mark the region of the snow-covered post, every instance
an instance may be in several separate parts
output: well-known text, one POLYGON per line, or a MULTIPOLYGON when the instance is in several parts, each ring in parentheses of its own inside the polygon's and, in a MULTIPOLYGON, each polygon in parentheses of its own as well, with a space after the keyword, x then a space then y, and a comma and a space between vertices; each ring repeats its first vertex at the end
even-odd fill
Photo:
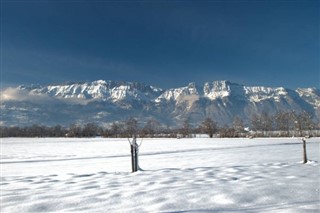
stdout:
POLYGON ((134 172, 138 171, 139 167, 138 158, 139 146, 136 141, 136 137, 137 136, 133 135, 133 138, 131 142, 129 139, 131 151, 131 158, 132 168, 132 172, 134 172))
POLYGON ((303 164, 306 164, 307 162, 307 158, 306 143, 306 138, 302 138, 303 144, 303 164))
POLYGON ((132 168, 132 172, 135 172, 135 153, 134 149, 133 140, 132 142, 128 141, 130 142, 131 154, 131 160, 132 168))
POLYGON ((134 118, 129 118, 126 122, 126 129, 128 133, 128 140, 130 144, 131 152, 132 171, 133 172, 135 172, 139 170, 140 169, 138 161, 139 147, 141 146, 142 142, 138 145, 137 140, 138 139, 136 139, 139 132, 138 123, 136 119, 134 118), (130 138, 132 137, 132 139, 130 142, 130 138))
POLYGON ((137 156, 136 147, 136 138, 134 134, 133 137, 133 138, 131 142, 130 141, 131 153, 131 158, 132 168, 132 172, 136 172, 137 171, 136 162, 136 154, 137 156))
POLYGON ((299 137, 300 136, 303 143, 303 162, 301 163, 306 164, 308 160, 307 159, 306 143, 306 139, 307 138, 303 137, 302 132, 302 126, 300 121, 299 120, 295 120, 294 122, 299 133, 299 137))
POLYGON ((135 172, 138 171, 139 167, 138 162, 138 148, 139 148, 136 142, 136 138, 135 137, 133 141, 134 149, 135 163, 135 172))

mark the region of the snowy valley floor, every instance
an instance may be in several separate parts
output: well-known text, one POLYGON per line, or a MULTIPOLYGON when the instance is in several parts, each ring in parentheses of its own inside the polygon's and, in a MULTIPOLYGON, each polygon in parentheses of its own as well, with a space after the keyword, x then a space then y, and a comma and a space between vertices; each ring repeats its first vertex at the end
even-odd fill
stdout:
POLYGON ((3 138, 1 142, 1 212, 7 213, 38 212, 165 212, 187 213, 195 212, 320 212, 320 200, 319 196, 320 180, 319 160, 320 156, 320 138, 308 138, 307 145, 309 163, 302 165, 302 142, 296 138, 274 139, 204 139, 144 139, 140 151, 140 165, 143 170, 136 173, 131 173, 129 144, 127 139, 106 139, 100 138, 94 139, 50 138, 3 138))

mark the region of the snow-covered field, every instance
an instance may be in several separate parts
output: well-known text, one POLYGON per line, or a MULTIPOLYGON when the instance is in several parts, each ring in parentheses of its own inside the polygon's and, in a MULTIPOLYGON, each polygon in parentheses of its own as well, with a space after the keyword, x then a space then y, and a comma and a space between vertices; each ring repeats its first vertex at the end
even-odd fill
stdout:
POLYGON ((307 144, 309 163, 302 165, 302 142, 295 138, 277 139, 144 139, 140 151, 140 165, 143 170, 136 173, 131 173, 131 166, 129 144, 127 139, 106 139, 34 138, 30 139, 20 138, 3 138, 1 142, 1 212, 151 212, 263 212, 320 212, 319 188, 320 176, 319 163, 320 153, 320 138, 308 139, 307 144))

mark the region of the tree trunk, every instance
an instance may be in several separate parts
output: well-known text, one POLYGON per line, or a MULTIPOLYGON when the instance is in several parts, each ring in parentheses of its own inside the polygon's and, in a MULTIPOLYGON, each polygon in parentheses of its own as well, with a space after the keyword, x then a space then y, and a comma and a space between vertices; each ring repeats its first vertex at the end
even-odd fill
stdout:
POLYGON ((135 172, 137 172, 139 168, 138 163, 138 148, 136 145, 134 150, 135 154, 135 172))
POLYGON ((134 151, 134 147, 131 143, 130 148, 131 146, 131 158, 132 168, 132 172, 135 172, 135 156, 134 151))
POLYGON ((132 142, 130 142, 131 154, 132 171, 133 173, 137 171, 138 171, 139 168, 138 163, 138 146, 136 142, 136 138, 134 134, 132 142))

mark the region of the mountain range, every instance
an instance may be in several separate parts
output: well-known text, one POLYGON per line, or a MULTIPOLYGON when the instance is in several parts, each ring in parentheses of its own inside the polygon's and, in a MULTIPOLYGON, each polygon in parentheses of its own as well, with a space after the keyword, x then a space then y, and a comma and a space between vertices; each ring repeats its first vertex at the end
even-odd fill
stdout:
POLYGON ((98 80, 98 81, 79 83, 67 83, 43 86, 39 85, 20 86, 13 88, 8 88, 1 92, 1 125, 10 126, 25 126, 35 124, 49 125, 50 126, 59 124, 65 126, 72 124, 96 123, 100 125, 107 125, 113 122, 126 120, 130 117, 135 117, 142 123, 154 118, 166 126, 180 126, 186 118, 193 124, 198 124, 208 117, 213 119, 220 125, 231 124, 236 115, 248 123, 251 116, 265 112, 272 115, 279 111, 293 110, 297 112, 307 111, 316 122, 320 121, 320 90, 316 88, 299 88, 294 90, 280 87, 246 86, 226 81, 213 81, 198 85, 190 82, 187 86, 168 89, 163 89, 137 82, 113 81, 98 80))

